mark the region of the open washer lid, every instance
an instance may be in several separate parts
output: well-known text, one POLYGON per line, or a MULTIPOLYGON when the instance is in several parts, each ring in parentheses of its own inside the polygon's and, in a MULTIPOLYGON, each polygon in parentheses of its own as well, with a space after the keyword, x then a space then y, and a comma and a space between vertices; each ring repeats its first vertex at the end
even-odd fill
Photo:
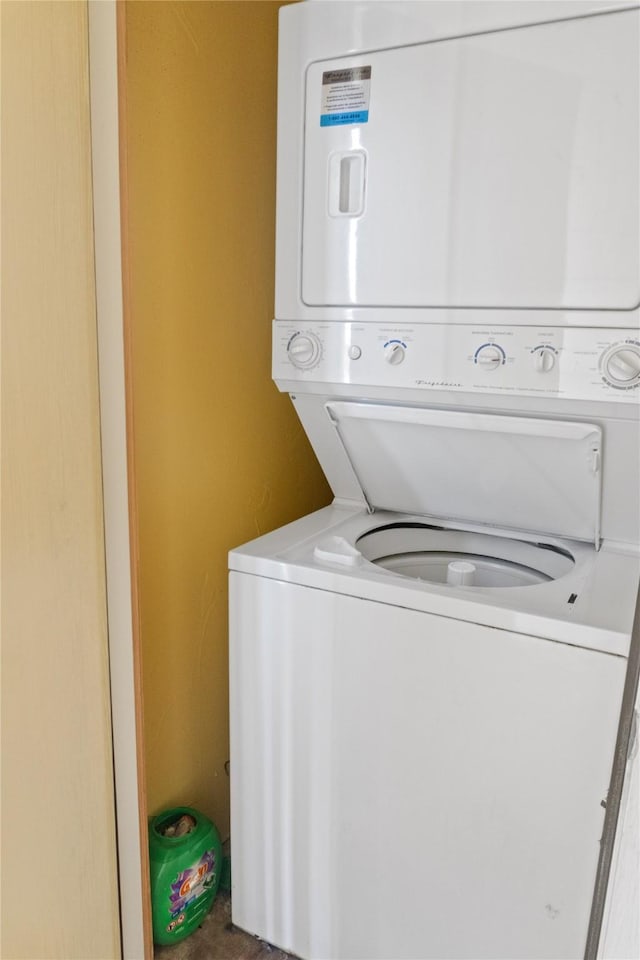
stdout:
POLYGON ((345 401, 329 401, 324 405, 354 471, 368 507, 455 521, 488 525, 594 542, 598 548, 600 540, 601 469, 602 431, 597 425, 581 422, 535 419, 345 401))

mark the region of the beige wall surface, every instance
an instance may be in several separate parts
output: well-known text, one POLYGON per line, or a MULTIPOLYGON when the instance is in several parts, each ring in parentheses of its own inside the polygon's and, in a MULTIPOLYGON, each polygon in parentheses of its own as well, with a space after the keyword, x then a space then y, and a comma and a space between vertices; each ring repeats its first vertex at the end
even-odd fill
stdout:
POLYGON ((109 695, 96 345, 86 3, 2 3, 2 628, 2 956, 6 959, 112 960, 120 955, 109 695))
POLYGON ((191 803, 213 818, 224 835, 228 829, 228 780, 223 766, 228 758, 227 550, 329 502, 330 492, 287 397, 280 395, 270 379, 270 348, 274 277, 275 158, 277 2, 128 2, 126 11, 128 228, 136 491, 139 515, 140 581, 147 781, 150 814, 177 803, 191 803))

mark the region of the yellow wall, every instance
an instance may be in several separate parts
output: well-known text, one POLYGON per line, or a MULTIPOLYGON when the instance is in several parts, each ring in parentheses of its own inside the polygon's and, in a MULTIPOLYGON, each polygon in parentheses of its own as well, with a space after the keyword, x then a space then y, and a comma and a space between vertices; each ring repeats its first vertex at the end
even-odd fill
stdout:
POLYGON ((228 780, 223 766, 228 758, 227 550, 329 502, 331 495, 287 397, 279 394, 270 379, 270 334, 273 315, 277 2, 135 2, 126 7, 127 125, 132 298, 134 438, 140 546, 140 574, 147 781, 150 814, 175 803, 192 803, 214 818, 224 833, 228 827, 228 780))

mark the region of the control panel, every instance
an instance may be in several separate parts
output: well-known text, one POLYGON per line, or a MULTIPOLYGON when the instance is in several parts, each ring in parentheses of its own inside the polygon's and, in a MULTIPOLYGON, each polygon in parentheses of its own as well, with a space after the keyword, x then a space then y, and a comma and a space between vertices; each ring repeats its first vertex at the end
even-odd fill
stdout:
POLYGON ((330 383, 462 392, 525 395, 612 401, 638 401, 640 394, 640 334, 626 329, 511 327, 481 327, 437 324, 405 326, 330 322, 325 323, 276 321, 274 325, 273 379, 301 382, 330 383))

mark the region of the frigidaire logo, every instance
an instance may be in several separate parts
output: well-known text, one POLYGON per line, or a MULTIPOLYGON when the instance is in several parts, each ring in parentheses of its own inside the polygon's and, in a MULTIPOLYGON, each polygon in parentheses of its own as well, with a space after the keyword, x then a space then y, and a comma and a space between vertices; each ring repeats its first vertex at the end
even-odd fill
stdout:
POLYGON ((417 385, 421 385, 435 387, 439 387, 460 388, 464 385, 462 383, 458 382, 431 380, 425 380, 417 379, 416 382, 417 385))

